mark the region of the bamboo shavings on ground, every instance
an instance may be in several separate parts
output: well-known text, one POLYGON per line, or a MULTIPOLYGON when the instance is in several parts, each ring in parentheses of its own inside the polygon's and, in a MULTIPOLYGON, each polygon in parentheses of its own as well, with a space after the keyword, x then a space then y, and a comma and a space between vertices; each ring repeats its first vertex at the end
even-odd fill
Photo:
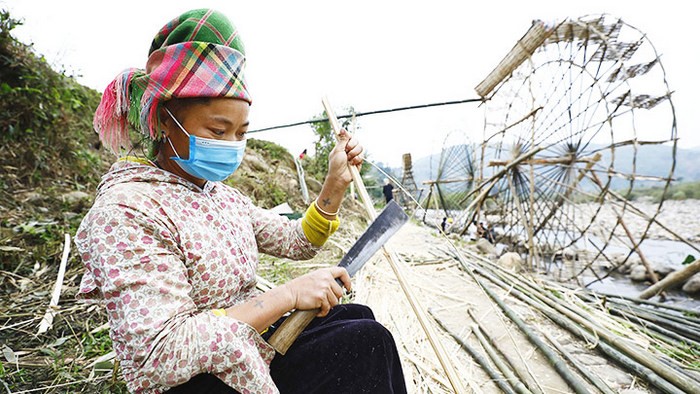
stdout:
MULTIPOLYGON (((366 304, 371 306, 378 320, 392 332, 399 347, 409 393, 450 393, 451 389, 445 385, 446 379, 442 374, 440 365, 422 331, 417 328, 418 324, 407 302, 401 295, 398 284, 390 268, 381 258, 376 257, 367 264, 354 280, 355 302, 366 304)), ((420 290, 421 299, 424 304, 445 307, 445 300, 465 308, 464 300, 450 295, 449 287, 437 283, 411 270, 411 274, 406 277, 415 290, 420 290)), ((447 335, 438 330, 441 341, 448 355, 455 362, 455 366, 464 383, 483 381, 473 375, 475 370, 468 367, 471 362, 447 335)), ((480 388, 470 387, 472 392, 480 392, 480 388)))

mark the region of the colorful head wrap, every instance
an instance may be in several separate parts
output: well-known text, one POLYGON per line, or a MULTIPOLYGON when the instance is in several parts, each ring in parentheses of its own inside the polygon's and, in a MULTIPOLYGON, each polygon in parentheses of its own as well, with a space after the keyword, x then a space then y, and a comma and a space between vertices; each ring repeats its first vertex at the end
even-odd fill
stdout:
POLYGON ((160 104, 172 98, 213 97, 231 97, 251 102, 243 74, 245 59, 244 47, 235 27, 224 15, 216 11, 205 9, 199 9, 186 12, 168 23, 159 31, 152 42, 145 70, 131 68, 122 72, 107 86, 95 114, 93 124, 102 142, 117 154, 123 149, 130 149, 129 126, 154 140, 162 138, 158 132, 158 111, 160 104))

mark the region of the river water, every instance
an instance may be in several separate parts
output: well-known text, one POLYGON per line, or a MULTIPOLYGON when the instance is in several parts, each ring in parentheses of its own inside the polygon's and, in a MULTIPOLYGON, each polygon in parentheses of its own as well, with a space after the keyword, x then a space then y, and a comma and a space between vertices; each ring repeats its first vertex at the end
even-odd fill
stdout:
MULTIPOLYGON (((650 202, 634 202, 635 206, 650 216, 657 213, 657 220, 688 241, 692 246, 680 241, 672 234, 655 224, 646 232, 646 237, 641 244, 640 248, 646 259, 655 267, 664 266, 674 270, 682 268, 682 262, 690 255, 700 259, 700 200, 685 200, 681 201, 665 201, 660 211, 658 204, 650 202)), ((602 245, 599 240, 606 238, 606 230, 613 227, 617 220, 614 207, 604 206, 600 209, 594 204, 581 204, 578 209, 583 223, 587 221, 585 213, 598 209, 597 216, 589 234, 578 241, 575 247, 584 254, 595 254, 593 244, 602 245)), ((648 287, 650 283, 632 282, 627 275, 612 273, 601 281, 588 272, 579 277, 579 282, 592 290, 610 294, 634 297, 648 287)), ((672 289, 667 292, 667 302, 683 308, 700 311, 700 293, 692 296, 677 289, 672 289)), ((639 240, 646 229, 648 221, 642 217, 626 214, 625 220, 634 237, 639 240)), ((604 249, 607 256, 616 256, 624 258, 630 251, 629 247, 614 238, 604 249)), ((445 212, 436 210, 429 210, 425 215, 425 223, 438 228, 445 212)), ((419 220, 424 219, 424 211, 417 211, 415 217, 419 220)), ((459 219, 461 212, 454 212, 452 216, 459 219)), ((453 223, 455 229, 464 225, 460 223, 453 223)), ((601 271, 598 276, 604 276, 607 272, 601 271)), ((634 254, 631 259, 640 260, 634 254)))

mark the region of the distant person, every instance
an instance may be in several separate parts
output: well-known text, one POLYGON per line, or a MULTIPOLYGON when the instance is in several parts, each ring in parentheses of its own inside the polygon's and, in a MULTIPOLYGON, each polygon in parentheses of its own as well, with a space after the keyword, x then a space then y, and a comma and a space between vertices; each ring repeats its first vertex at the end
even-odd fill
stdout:
POLYGON ((483 222, 479 222, 477 229, 477 232, 478 238, 483 238, 485 239, 492 244, 495 244, 495 234, 493 230, 488 228, 488 226, 483 222))
POLYGON ((387 205, 393 198, 393 190, 394 188, 389 179, 387 179, 384 186, 383 187, 383 192, 387 205))
POLYGON ((302 160, 306 157, 307 153, 307 149, 305 149, 300 153, 299 158, 301 160, 302 160))
POLYGON ((441 227, 443 234, 446 230, 447 220, 447 217, 443 217, 443 219, 441 223, 441 227))

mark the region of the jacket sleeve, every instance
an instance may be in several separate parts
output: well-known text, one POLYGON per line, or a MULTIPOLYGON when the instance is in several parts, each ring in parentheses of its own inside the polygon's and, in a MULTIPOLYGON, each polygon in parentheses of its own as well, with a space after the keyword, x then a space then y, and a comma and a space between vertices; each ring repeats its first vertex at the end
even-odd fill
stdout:
POLYGON ((260 252, 279 257, 283 257, 295 260, 304 260, 312 258, 318 253, 320 247, 314 246, 307 238, 301 226, 301 219, 296 220, 292 220, 256 206, 248 200, 247 204, 257 243, 260 252))
POLYGON ((178 247, 177 236, 171 232, 166 224, 130 207, 113 204, 91 211, 79 230, 75 240, 83 260, 103 295, 109 319, 114 347, 129 380, 145 386, 152 384, 169 387, 183 383, 199 373, 207 372, 215 374, 227 384, 240 392, 277 392, 269 373, 269 364, 275 352, 250 325, 228 317, 217 317, 210 310, 198 311, 190 295, 191 287, 188 281, 182 250, 178 247))

